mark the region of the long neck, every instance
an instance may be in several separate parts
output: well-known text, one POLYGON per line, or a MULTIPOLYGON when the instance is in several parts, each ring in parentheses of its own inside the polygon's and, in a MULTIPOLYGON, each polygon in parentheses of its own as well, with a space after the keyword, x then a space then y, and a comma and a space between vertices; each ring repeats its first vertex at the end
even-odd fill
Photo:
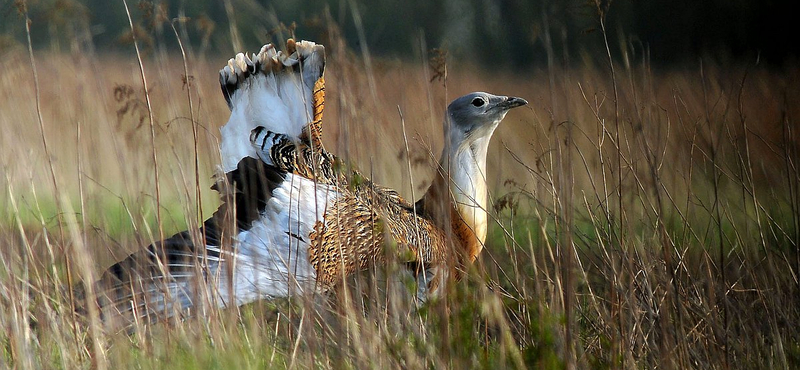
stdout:
POLYGON ((441 167, 424 198, 426 211, 440 227, 449 228, 458 245, 462 248, 463 255, 469 262, 473 262, 482 249, 487 233, 487 208, 488 198, 486 182, 486 157, 490 135, 466 143, 456 143, 445 147, 440 163, 441 167))
POLYGON ((486 182, 486 156, 488 148, 488 138, 478 140, 456 152, 451 158, 450 169, 450 190, 455 202, 455 207, 462 219, 473 231, 482 245, 485 241, 487 230, 487 214, 486 209, 488 196, 486 182))

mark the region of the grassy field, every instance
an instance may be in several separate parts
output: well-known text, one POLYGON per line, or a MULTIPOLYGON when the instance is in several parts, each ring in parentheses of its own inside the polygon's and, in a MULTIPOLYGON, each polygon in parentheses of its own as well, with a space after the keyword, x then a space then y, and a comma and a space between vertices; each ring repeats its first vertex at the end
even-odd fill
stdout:
POLYGON ((451 60, 446 75, 437 75, 425 57, 416 62, 364 58, 335 43, 328 45, 325 143, 328 150, 352 161, 381 184, 393 187, 409 198, 423 194, 432 175, 431 160, 441 149, 441 117, 449 100, 474 90, 524 97, 530 108, 512 111, 496 133, 488 156, 493 221, 486 249, 466 279, 451 288, 445 298, 415 311, 404 285, 380 278, 396 267, 376 268, 328 297, 301 297, 206 313, 202 319, 152 326, 132 336, 111 334, 72 315, 69 285, 91 280, 106 267, 157 238, 196 225, 215 210, 219 200, 210 188, 218 159, 219 127, 226 122, 228 111, 217 84, 217 72, 229 56, 188 57, 188 78, 180 52, 148 49, 143 56, 146 93, 136 56, 53 53, 36 50, 32 60, 25 46, 8 48, 0 56, 0 169, 0 245, 0 368, 219 368, 223 369, 292 368, 795 368, 800 366, 800 189, 798 125, 800 89, 799 69, 701 63, 662 71, 623 50, 614 56, 613 71, 606 61, 585 61, 580 68, 541 67, 522 72, 480 69, 451 60), (406 155, 402 137, 401 114, 409 136, 410 155, 406 155))

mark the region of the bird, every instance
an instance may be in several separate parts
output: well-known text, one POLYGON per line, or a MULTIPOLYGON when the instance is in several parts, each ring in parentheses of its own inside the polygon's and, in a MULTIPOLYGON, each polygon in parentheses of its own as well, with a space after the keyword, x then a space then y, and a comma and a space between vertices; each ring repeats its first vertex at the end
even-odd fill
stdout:
POLYGON ((423 197, 415 203, 408 202, 392 189, 378 185, 324 149, 321 139, 325 92, 324 83, 325 47, 315 42, 287 40, 285 52, 268 43, 257 54, 236 54, 220 72, 220 86, 232 114, 221 130, 221 174, 212 188, 221 194, 221 206, 195 233, 183 231, 134 253, 104 271, 97 299, 102 318, 114 318, 128 325, 189 316, 205 304, 218 307, 236 306, 259 300, 313 292, 326 293, 348 275, 392 258, 413 267, 421 287, 417 295, 423 300, 427 294, 441 294, 449 278, 459 279, 465 267, 479 256, 487 234, 486 159, 490 138, 510 109, 527 104, 524 99, 474 91, 449 103, 443 122, 445 144, 433 182, 423 197))

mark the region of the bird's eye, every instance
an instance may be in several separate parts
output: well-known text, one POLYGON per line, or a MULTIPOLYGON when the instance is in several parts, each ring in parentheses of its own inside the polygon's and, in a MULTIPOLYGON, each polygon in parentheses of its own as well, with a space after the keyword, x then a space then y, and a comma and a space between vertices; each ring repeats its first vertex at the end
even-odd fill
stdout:
POLYGON ((471 103, 472 105, 476 107, 480 107, 484 105, 485 103, 484 99, 480 98, 475 98, 471 103))

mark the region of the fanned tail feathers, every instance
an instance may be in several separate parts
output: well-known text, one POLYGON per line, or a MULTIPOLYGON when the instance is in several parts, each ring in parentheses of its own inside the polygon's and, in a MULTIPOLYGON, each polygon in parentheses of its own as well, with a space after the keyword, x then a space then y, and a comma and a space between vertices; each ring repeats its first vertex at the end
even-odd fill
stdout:
POLYGON ((271 43, 262 47, 259 53, 249 55, 239 52, 220 72, 220 84, 224 95, 231 111, 230 119, 222 129, 221 155, 223 171, 227 172, 235 168, 238 162, 245 157, 257 157, 248 140, 251 130, 260 125, 270 131, 286 135, 293 140, 308 142, 316 146, 320 146, 322 111, 324 107, 324 78, 325 54, 323 46, 309 41, 296 42, 290 39, 287 43, 287 52, 277 51, 271 43))

